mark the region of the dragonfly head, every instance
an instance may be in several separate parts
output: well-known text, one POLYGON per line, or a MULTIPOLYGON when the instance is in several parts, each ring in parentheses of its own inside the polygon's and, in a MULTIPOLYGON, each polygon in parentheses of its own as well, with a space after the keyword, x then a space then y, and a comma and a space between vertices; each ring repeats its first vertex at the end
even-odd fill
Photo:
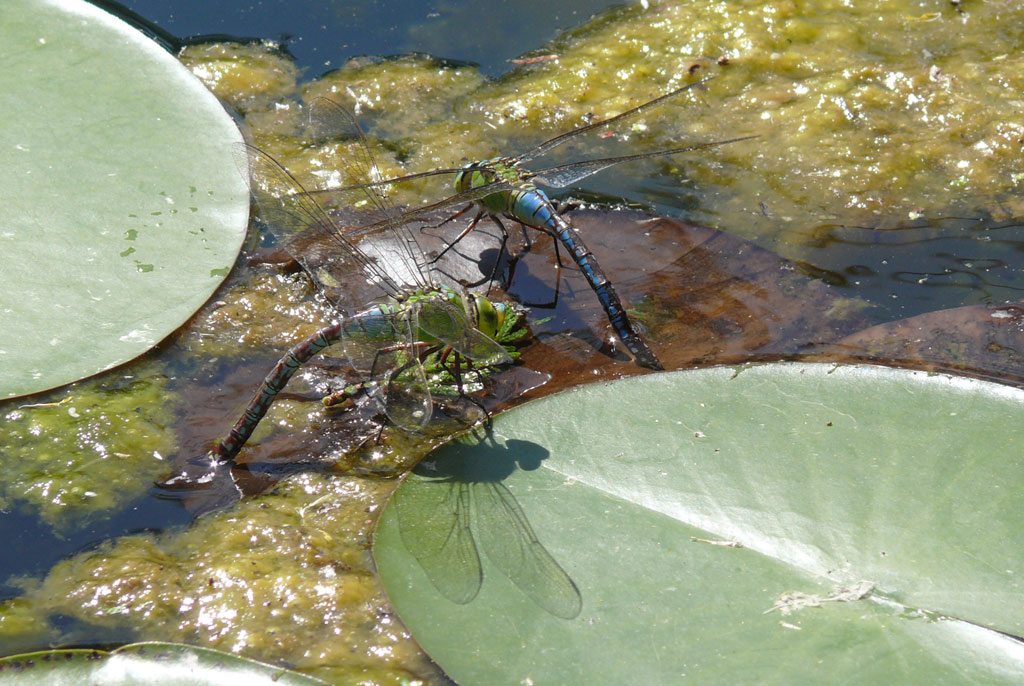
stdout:
POLYGON ((467 314, 478 330, 489 337, 495 338, 504 325, 507 310, 507 306, 503 303, 493 303, 482 295, 470 293, 463 298, 463 304, 467 314))
POLYGON ((456 191, 460 193, 466 192, 478 187, 485 185, 490 182, 487 170, 483 165, 487 163, 469 163, 463 167, 463 171, 458 172, 454 180, 454 186, 456 191))
POLYGON ((496 157, 488 160, 469 163, 455 177, 454 184, 456 191, 460 193, 484 186, 497 181, 516 182, 518 179, 507 158, 496 157))

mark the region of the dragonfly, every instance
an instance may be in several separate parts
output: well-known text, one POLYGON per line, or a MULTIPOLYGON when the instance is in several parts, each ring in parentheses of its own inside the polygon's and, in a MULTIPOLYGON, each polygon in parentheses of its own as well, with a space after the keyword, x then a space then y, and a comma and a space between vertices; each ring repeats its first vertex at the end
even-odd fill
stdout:
MULTIPOLYGON (((335 322, 292 347, 271 370, 234 426, 210 453, 219 463, 232 461, 283 388, 302 365, 329 346, 340 345, 348 362, 363 380, 358 389, 381 405, 390 423, 408 431, 418 432, 428 424, 434 410, 431 384, 422 361, 433 354, 463 392, 462 372, 500 366, 513 361, 507 349, 495 340, 511 314, 510 308, 480 295, 463 292, 458 285, 437 283, 414 233, 390 200, 366 182, 358 188, 388 231, 386 246, 376 260, 366 255, 293 175, 267 153, 246 143, 238 143, 234 152, 236 165, 250 181, 251 192, 262 218, 342 316, 335 322), (375 303, 351 315, 332 287, 360 274, 379 296, 375 303), (296 248, 299 240, 319 247, 296 248)), ((315 102, 310 115, 317 137, 353 137, 355 150, 341 162, 350 178, 368 180, 377 168, 362 131, 351 113, 328 100, 315 102)))
MULTIPOLYGON (((651 369, 663 369, 662 365, 628 315, 611 282, 579 234, 556 208, 548 196, 536 183, 555 188, 564 188, 615 165, 638 160, 672 156, 750 139, 757 136, 746 136, 650 152, 580 161, 531 172, 522 165, 585 133, 623 123, 709 81, 711 77, 674 90, 612 117, 576 128, 553 137, 518 155, 494 158, 457 168, 437 169, 373 182, 369 185, 379 187, 436 175, 453 174, 456 194, 450 198, 407 212, 410 218, 432 214, 470 201, 467 205, 441 223, 449 222, 476 206, 478 211, 466 228, 448 245, 447 251, 478 225, 481 219, 488 217, 496 223, 503 236, 501 251, 505 250, 509 234, 501 219, 503 217, 538 230, 554 238, 557 253, 559 243, 565 248, 597 296, 615 333, 638 364, 651 369)), ((385 224, 375 223, 362 228, 359 233, 377 231, 385 224)), ((351 191, 353 186, 323 191, 333 193, 351 191)))
POLYGON ((393 496, 401 540, 436 589, 447 599, 457 604, 468 604, 479 594, 484 578, 481 553, 537 605, 558 618, 572 619, 578 616, 582 608, 582 598, 578 587, 537 537, 523 509, 503 480, 518 468, 535 469, 544 458, 539 447, 519 441, 513 446, 499 444, 488 431, 485 444, 476 432, 472 440, 458 440, 418 465, 393 496), (486 452, 480 452, 481 442, 486 452))

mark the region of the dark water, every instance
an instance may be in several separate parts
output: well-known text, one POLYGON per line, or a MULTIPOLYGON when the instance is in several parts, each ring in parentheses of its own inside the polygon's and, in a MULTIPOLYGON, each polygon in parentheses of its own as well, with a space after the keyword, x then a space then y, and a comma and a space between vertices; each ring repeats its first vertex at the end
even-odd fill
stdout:
POLYGON ((1024 295, 1024 224, 1020 221, 996 221, 984 217, 970 218, 947 217, 898 228, 882 230, 852 225, 821 225, 812 231, 809 271, 826 282, 871 303, 874 309, 872 318, 877 321, 889 321, 938 310, 970 305, 997 305, 1020 300, 1024 295))
MULTIPOLYGON (((120 5, 179 39, 220 34, 228 36, 279 40, 296 58, 300 66, 309 68, 309 77, 342 65, 348 58, 358 55, 390 55, 421 51, 448 59, 478 63, 484 73, 494 76, 508 68, 508 60, 546 44, 561 31, 579 25, 606 8, 622 4, 605 0, 568 0, 556 3, 533 0, 494 0, 487 2, 460 0, 421 2, 414 0, 331 0, 314 2, 309 0, 229 0, 213 3, 196 0, 126 0, 120 5)), ((116 10, 116 3, 103 1, 103 6, 116 10)))
POLYGON ((0 581, 0 597, 7 598, 20 596, 21 590, 13 583, 18 576, 43 576, 60 560, 74 553, 89 549, 118 536, 152 530, 161 530, 190 522, 194 516, 177 502, 163 497, 146 497, 124 509, 102 518, 98 517, 83 527, 60 533, 36 516, 16 508, 0 513, 0 527, 5 543, 0 549, 0 567, 6 574, 0 581))

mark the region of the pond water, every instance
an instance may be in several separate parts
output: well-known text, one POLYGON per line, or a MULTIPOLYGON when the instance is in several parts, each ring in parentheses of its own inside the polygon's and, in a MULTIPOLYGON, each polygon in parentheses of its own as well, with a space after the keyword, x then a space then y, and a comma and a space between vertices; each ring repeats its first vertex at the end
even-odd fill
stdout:
POLYGON ((430 53, 451 60, 477 63, 484 74, 497 76, 508 68, 508 61, 546 43, 563 30, 575 27, 606 8, 620 4, 606 0, 570 0, 554 4, 537 0, 498 0, 484 3, 465 0, 425 3, 414 0, 332 0, 303 4, 300 12, 291 0, 231 0, 214 4, 192 0, 178 0, 170 3, 157 0, 126 0, 121 6, 178 38, 193 40, 213 34, 276 40, 294 56, 299 65, 308 69, 311 77, 342 64, 355 55, 393 55, 414 52, 430 53))
MULTIPOLYGON (((325 94, 359 113, 386 176, 400 175, 524 149, 569 128, 616 113, 702 76, 716 79, 610 137, 575 141, 549 163, 749 135, 759 138, 690 156, 618 166, 558 195, 596 203, 570 214, 668 368, 813 356, 954 370, 1017 383, 1024 375, 1016 357, 1024 238, 1021 200, 1024 91, 1019 5, 905 1, 846 3, 655 2, 619 7, 600 2, 561 3, 553 18, 541 3, 318 3, 303 17, 284 2, 241 3, 214 17, 211 6, 137 1, 126 6, 178 36, 218 33, 288 39, 297 62, 257 44, 197 43, 181 52, 182 62, 242 115, 253 139, 302 179, 331 158, 302 139, 303 103, 325 94), (349 57, 405 52, 433 53, 389 60, 349 57), (507 63, 520 55, 542 58, 527 64, 507 63)), ((292 665, 329 679, 392 683, 414 678, 442 684, 444 679, 397 622, 372 572, 369 545, 373 522, 399 475, 442 437, 414 440, 396 434, 358 451, 345 419, 325 415, 316 400, 336 368, 314 368, 260 426, 235 475, 244 500, 224 474, 211 485, 173 494, 149 486, 221 437, 280 353, 331 317, 304 277, 272 261, 271 241, 254 229, 249 248, 218 295, 179 333, 145 358, 100 378, 36 398, 6 403, 0 444, 11 463, 0 526, 20 537, 17 553, 4 557, 8 598, 0 614, 0 651, 142 639, 186 640, 292 665), (55 468, 39 456, 50 442, 64 444, 67 460, 55 468), (74 422, 53 405, 69 398, 83 408, 74 422), (81 506, 84 491, 100 495, 81 506)), ((520 366, 552 377, 516 402, 575 384, 641 373, 609 345, 605 316, 577 271, 556 269, 551 242, 537 239, 508 275, 507 294, 525 305, 533 338, 523 348, 520 366)), ((442 180, 395 191, 396 201, 415 205, 451 194, 442 180)), ((502 387, 507 400, 531 384, 514 379, 502 387)), ((494 244, 465 249, 472 256, 494 255, 494 244)))

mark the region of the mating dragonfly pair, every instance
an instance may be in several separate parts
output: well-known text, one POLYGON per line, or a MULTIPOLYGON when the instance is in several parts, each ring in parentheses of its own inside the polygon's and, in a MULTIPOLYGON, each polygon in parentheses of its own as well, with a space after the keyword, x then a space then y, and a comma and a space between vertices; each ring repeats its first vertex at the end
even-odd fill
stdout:
POLYGON ((313 102, 309 113, 314 137, 356 140, 355 152, 338 161, 353 183, 339 188, 307 191, 282 165, 257 148, 240 143, 236 156, 239 168, 251 179, 251 188, 262 217, 325 294, 331 293, 327 284, 348 279, 356 269, 381 294, 380 302, 349 316, 346 303, 331 299, 343 318, 291 348, 270 373, 228 435, 210 453, 220 462, 233 460, 282 388, 301 365, 329 346, 340 344, 348 361, 364 380, 357 390, 381 404, 391 424, 413 432, 426 426, 433 413, 431 382, 422 362, 430 355, 452 376, 461 394, 463 374, 512 362, 508 350, 495 340, 511 314, 510 307, 464 291, 458 283, 443 283, 425 256, 409 221, 466 204, 449 220, 476 206, 477 214, 455 241, 459 241, 486 216, 501 228, 503 251, 509 234, 500 218, 506 218, 550 235, 567 250, 600 301, 616 334, 640 366, 661 370, 661 364, 631 322, 613 286, 575 229, 562 217, 537 183, 556 188, 566 187, 614 165, 637 160, 670 156, 739 141, 745 137, 637 154, 588 160, 530 172, 521 166, 580 135, 627 121, 707 81, 703 80, 678 89, 608 119, 586 125, 554 137, 517 156, 496 158, 458 168, 434 170, 380 181, 369 146, 353 114, 323 97, 313 102), (455 196, 402 214, 381 188, 397 183, 442 174, 454 175, 455 196), (343 231, 315 198, 320 192, 340 196, 354 192, 361 194, 382 219, 358 228, 343 231), (388 248, 376 261, 357 247, 358 237, 385 231, 388 248), (326 240, 330 250, 314 259, 297 245, 299 236, 326 240))

